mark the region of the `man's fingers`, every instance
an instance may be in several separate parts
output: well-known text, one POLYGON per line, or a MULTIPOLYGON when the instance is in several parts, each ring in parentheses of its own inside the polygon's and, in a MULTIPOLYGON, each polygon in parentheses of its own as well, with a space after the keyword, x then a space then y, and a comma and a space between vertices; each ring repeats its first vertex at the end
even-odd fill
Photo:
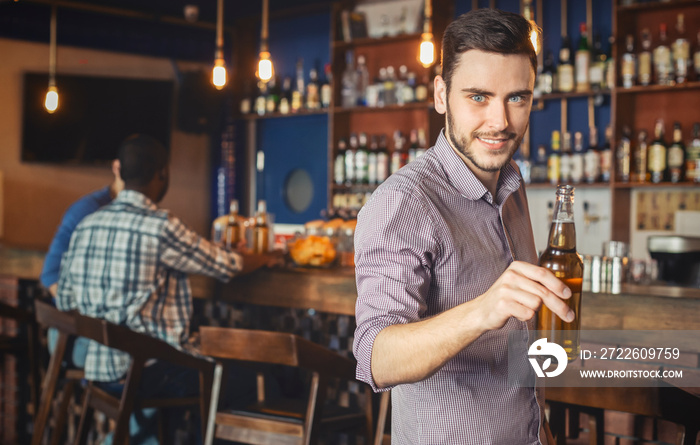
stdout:
POLYGON ((515 271, 522 274, 531 280, 533 280, 541 284, 555 294, 560 298, 569 299, 572 294, 570 289, 548 269, 523 262, 515 262, 511 264, 515 271))

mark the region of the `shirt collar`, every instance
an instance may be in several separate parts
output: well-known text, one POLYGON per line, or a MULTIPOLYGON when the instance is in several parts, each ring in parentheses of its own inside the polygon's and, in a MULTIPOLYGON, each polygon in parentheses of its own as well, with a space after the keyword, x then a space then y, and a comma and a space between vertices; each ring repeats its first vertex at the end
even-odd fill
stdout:
POLYGON ((126 189, 121 191, 117 196, 114 201, 116 202, 127 203, 139 207, 147 208, 153 210, 157 210, 157 206, 150 199, 140 192, 134 190, 130 190, 126 189))
MULTIPOLYGON (((487 189, 466 164, 462 158, 458 155, 444 135, 444 128, 440 133, 435 144, 435 150, 450 183, 465 197, 474 201, 484 198, 491 203, 492 199, 487 189)), ((521 181, 521 177, 517 170, 513 165, 514 161, 511 160, 508 164, 501 169, 497 189, 497 202, 503 202, 503 199, 519 188, 521 181)))

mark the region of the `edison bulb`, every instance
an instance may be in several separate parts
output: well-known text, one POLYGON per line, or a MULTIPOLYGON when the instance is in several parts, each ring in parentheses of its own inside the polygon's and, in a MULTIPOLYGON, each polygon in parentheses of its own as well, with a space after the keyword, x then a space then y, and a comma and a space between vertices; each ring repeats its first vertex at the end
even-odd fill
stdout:
POLYGON ((48 89, 46 94, 45 103, 45 107, 48 112, 51 113, 55 112, 58 108, 59 100, 58 92, 56 87, 52 85, 48 89))
POLYGON ((270 56, 269 52, 261 52, 258 66, 258 70, 257 74, 260 80, 267 82, 273 77, 274 73, 274 69, 270 56))
POLYGON ((435 49, 433 41, 433 36, 429 33, 423 33, 423 39, 420 45, 419 60, 423 66, 427 68, 433 64, 435 59, 435 49))
POLYGON ((225 65, 223 59, 217 59, 214 67, 212 73, 212 82, 216 88, 220 90, 226 85, 227 81, 227 73, 225 65))

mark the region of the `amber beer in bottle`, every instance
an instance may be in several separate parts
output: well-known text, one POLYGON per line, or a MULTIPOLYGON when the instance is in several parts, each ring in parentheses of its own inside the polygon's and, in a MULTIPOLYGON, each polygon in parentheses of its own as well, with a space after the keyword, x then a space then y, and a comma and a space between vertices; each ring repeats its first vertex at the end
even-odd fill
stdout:
POLYGON ((256 222, 253 228, 253 253, 266 253, 269 249, 269 238, 270 236, 269 227, 266 209, 266 201, 262 200, 259 200, 256 215, 256 222))
POLYGON ((547 245, 539 260, 539 265, 551 271, 570 288, 572 295, 568 300, 564 300, 575 313, 575 319, 569 323, 564 321, 543 304, 537 315, 537 329, 539 337, 546 337, 548 342, 554 342, 563 347, 567 354, 568 360, 573 361, 580 353, 580 315, 583 269, 583 262, 576 250, 576 235, 573 212, 574 192, 574 187, 567 185, 557 186, 555 207, 547 245))

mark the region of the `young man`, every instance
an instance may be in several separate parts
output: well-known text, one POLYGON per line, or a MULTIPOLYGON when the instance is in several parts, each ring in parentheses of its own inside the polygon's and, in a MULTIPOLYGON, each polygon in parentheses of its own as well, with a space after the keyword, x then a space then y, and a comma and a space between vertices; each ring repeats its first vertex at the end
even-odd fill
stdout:
MULTIPOLYGON (((125 140, 119 151, 120 173, 125 187, 112 202, 84 218, 76 228, 62 263, 57 292, 57 307, 63 311, 76 309, 84 315, 107 320, 156 337, 175 345, 183 345, 188 339, 193 302, 187 274, 196 273, 211 276, 224 281, 237 274, 251 271, 259 267, 276 262, 277 254, 254 255, 223 250, 201 237, 168 212, 155 206, 166 194, 169 182, 168 153, 159 142, 149 136, 137 135, 125 140)), ((164 395, 187 396, 198 392, 199 383, 195 370, 177 369, 159 362, 144 369, 142 380, 142 395, 155 397, 164 395)), ((102 383, 106 390, 118 390, 130 363, 129 354, 89 341, 85 364, 85 378, 102 383)), ((146 444, 157 443, 154 414, 145 410, 131 417, 131 444, 146 444)))
POLYGON ((443 74, 435 79, 435 109, 446 116, 446 125, 432 149, 382 183, 359 214, 355 239, 358 298, 354 350, 358 363, 357 377, 379 390, 392 389, 392 444, 544 444, 542 398, 533 388, 508 385, 508 368, 527 366, 527 330, 539 306, 544 304, 567 321, 574 317, 562 299, 570 298, 571 291, 548 270, 532 265, 537 261, 523 181, 512 158, 527 128, 536 70, 536 54, 530 42, 531 25, 521 15, 482 8, 463 15, 448 26, 443 39, 443 74), (515 330, 523 339, 515 361, 508 360, 508 335, 515 330))

